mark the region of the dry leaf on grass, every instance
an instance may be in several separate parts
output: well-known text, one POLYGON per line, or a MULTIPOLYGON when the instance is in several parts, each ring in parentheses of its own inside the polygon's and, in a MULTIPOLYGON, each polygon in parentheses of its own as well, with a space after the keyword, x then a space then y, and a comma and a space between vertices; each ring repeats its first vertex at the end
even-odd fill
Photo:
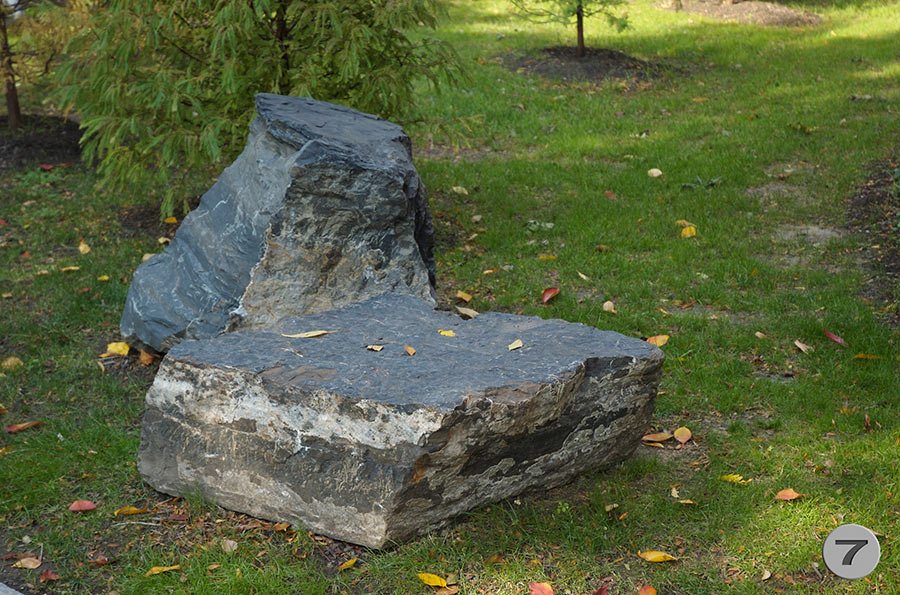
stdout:
POLYGON ((445 579, 441 577, 434 574, 428 573, 418 573, 417 575, 420 580, 425 584, 429 586, 438 587, 446 587, 447 583, 445 579))
POLYGON ((692 434, 691 430, 683 426, 676 429, 673 435, 676 440, 682 444, 684 444, 691 440, 692 434))
POLYGON ((721 476, 720 479, 724 481, 741 485, 746 485, 752 482, 752 478, 750 479, 744 479, 742 475, 736 473, 732 473, 721 476))
POLYGON ((456 306, 457 311, 465 318, 470 319, 475 318, 479 313, 473 309, 459 306, 456 306))
POLYGON ((531 590, 530 595, 554 595, 554 590, 548 583, 542 582, 540 583, 529 583, 529 587, 531 590))
POLYGON ((642 552, 640 551, 636 554, 647 562, 664 562, 677 560, 677 558, 663 551, 651 550, 642 552))
POLYGON ((171 566, 155 566, 148 570, 145 574, 147 577, 180 569, 182 567, 179 565, 175 565, 171 566))
POLYGON ((669 335, 655 335, 657 336, 652 336, 646 339, 647 342, 657 346, 658 347, 662 347, 667 343, 669 339, 669 335))
POLYGON ((30 557, 25 557, 18 560, 12 566, 16 568, 32 569, 36 569, 42 565, 42 560, 34 557, 28 556, 30 557))
POLYGON ((560 289, 557 287, 551 287, 546 289, 542 293, 542 300, 543 304, 546 304, 556 297, 560 293, 560 289))
POLYGON ((114 516, 125 515, 133 515, 145 513, 148 511, 148 507, 138 508, 134 506, 125 506, 113 512, 114 516))
POLYGON ((338 566, 338 570, 342 571, 351 568, 355 565, 358 560, 357 558, 350 558, 338 566))
POLYGON ((90 511, 96 509, 96 504, 90 501, 86 500, 77 500, 68 506, 68 510, 75 512, 83 512, 90 511))
POLYGON ((791 488, 787 488, 779 491, 775 496, 775 500, 785 501, 789 501, 794 500, 803 496, 791 488))
POLYGON ((660 432, 652 433, 642 436, 641 440, 647 442, 663 442, 669 440, 674 436, 671 433, 664 431, 660 432))
POLYGON ((608 312, 613 314, 617 314, 617 311, 616 311, 614 302, 608 300, 603 303, 602 307, 603 311, 608 312))
POLYGON ((39 420, 9 425, 4 428, 7 433, 14 433, 18 432, 43 425, 44 422, 39 420))
POLYGON ((459 290, 457 290, 456 294, 456 298, 463 301, 467 303, 471 301, 472 297, 472 295, 463 291, 459 290))

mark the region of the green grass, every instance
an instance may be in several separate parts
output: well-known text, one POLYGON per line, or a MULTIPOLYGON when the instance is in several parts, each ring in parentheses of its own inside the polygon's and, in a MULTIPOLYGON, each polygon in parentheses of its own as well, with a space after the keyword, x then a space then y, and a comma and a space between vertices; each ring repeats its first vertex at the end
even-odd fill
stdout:
POLYGON ((45 566, 36 571, 7 569, 33 585, 48 566, 64 577, 49 587, 58 592, 284 593, 430 593, 415 573, 457 574, 462 593, 528 593, 528 582, 550 581, 558 593, 590 593, 606 580, 615 592, 632 593, 647 582, 663 593, 766 592, 894 592, 900 581, 900 554, 893 545, 898 531, 900 336, 882 321, 898 304, 865 301, 862 290, 870 273, 859 264, 866 239, 847 233, 818 243, 786 232, 804 224, 841 230, 848 198, 864 177, 866 163, 896 153, 900 91, 897 3, 793 3, 825 15, 821 26, 796 30, 720 23, 692 15, 657 10, 646 0, 628 5, 633 27, 620 35, 589 22, 588 45, 615 49, 666 66, 665 74, 648 84, 632 81, 567 84, 505 70, 494 56, 573 41, 572 31, 522 21, 497 0, 457 1, 440 35, 454 44, 470 67, 472 80, 421 101, 427 119, 408 128, 416 147, 447 146, 444 157, 416 158, 429 192, 437 229, 439 283, 447 296, 460 289, 475 295, 470 307, 562 318, 636 336, 671 335, 654 425, 659 429, 691 428, 696 440, 682 450, 641 448, 634 458, 607 472, 580 477, 569 486, 472 511, 451 528, 383 552, 366 552, 363 563, 341 572, 304 531, 280 532, 269 526, 242 528, 250 521, 197 500, 170 502, 143 485, 135 467, 143 396, 153 376, 147 368, 108 361, 105 374, 96 363, 107 342, 118 340, 118 322, 130 276, 143 254, 161 249, 154 235, 125 235, 116 216, 122 206, 141 202, 141 196, 109 196, 94 187, 94 174, 80 167, 0 173, 0 271, 0 291, 12 295, 0 302, 0 360, 15 354, 25 365, 0 378, 4 425, 40 418, 44 426, 0 438, 0 526, 7 551, 44 551, 45 566), (882 563, 866 581, 846 582, 830 576, 821 559, 821 541, 836 524, 863 523, 881 535, 882 563), (677 563, 648 564, 635 554, 651 548, 679 556, 677 563), (158 506, 143 516, 113 517, 114 510, 130 504, 158 506), (98 502, 98 511, 76 515, 66 508, 76 498, 98 502), (466 122, 475 124, 455 161, 452 146, 466 122), (793 502, 776 502, 774 493, 790 486, 805 496, 793 502), (541 306, 540 293, 551 285, 562 289, 551 305, 541 306), (719 480, 727 472, 754 479, 744 487, 719 480), (179 564, 180 570, 145 578, 149 567, 179 564), (722 180, 711 188, 681 189, 698 178, 722 180), (679 218, 695 224, 697 237, 682 239, 679 218), (86 562, 100 553, 115 561, 99 568, 86 562), (842 336, 849 349, 827 340, 823 328, 842 336), (672 486, 697 505, 677 504, 672 486), (238 541, 236 553, 223 552, 223 539, 238 541), (602 311, 605 300, 614 301, 618 315, 602 311), (93 248, 86 256, 76 250, 81 239, 93 248), (554 224, 550 229, 528 225, 529 219, 554 224), (878 355, 878 360, 852 359, 855 353, 878 355), (493 553, 504 556, 498 564, 483 564, 493 553), (802 354, 794 340, 816 347, 802 354))

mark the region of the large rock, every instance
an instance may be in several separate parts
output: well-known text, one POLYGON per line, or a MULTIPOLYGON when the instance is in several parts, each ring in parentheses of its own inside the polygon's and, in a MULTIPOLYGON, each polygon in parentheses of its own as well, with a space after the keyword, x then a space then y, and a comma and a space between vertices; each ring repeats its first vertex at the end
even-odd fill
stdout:
POLYGON ((466 321, 409 295, 388 295, 337 310, 287 319, 267 330, 230 332, 209 340, 183 342, 168 353, 147 396, 138 467, 147 482, 160 491, 178 496, 198 490, 225 507, 267 519, 301 522, 307 529, 375 548, 426 531, 475 506, 512 496, 530 488, 545 489, 562 483, 581 472, 606 467, 628 456, 636 447, 650 420, 663 359, 660 349, 643 341, 565 321, 491 313, 466 321), (283 336, 316 330, 333 331, 317 338, 288 338, 283 336), (455 337, 440 335, 439 330, 453 330, 455 337), (507 349, 518 338, 524 347, 507 349), (370 345, 384 345, 381 351, 366 349, 370 345), (417 350, 410 357, 404 346, 417 350))
POLYGON ((408 293, 433 301, 434 267, 432 252, 432 224, 424 189, 411 161, 411 142, 398 125, 340 106, 304 98, 262 94, 255 96, 258 115, 252 124, 246 148, 184 220, 169 248, 136 269, 121 321, 121 333, 130 343, 163 352, 185 338, 207 338, 238 327, 258 328, 287 316, 328 310, 386 293, 408 293))

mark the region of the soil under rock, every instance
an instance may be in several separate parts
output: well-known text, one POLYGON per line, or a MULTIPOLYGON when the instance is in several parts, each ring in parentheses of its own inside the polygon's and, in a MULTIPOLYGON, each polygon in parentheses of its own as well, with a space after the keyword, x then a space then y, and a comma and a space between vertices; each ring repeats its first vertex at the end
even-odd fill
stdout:
POLYGON ((586 48, 586 55, 580 58, 576 56, 576 48, 572 46, 553 46, 544 48, 528 54, 516 53, 507 54, 501 57, 503 64, 511 70, 539 75, 568 82, 597 82, 607 79, 630 79, 647 80, 661 74, 664 69, 662 65, 651 63, 614 50, 599 48, 586 48))
POLYGON ((60 117, 48 116, 23 115, 23 126, 16 130, 9 130, 7 115, 0 115, 0 170, 13 169, 32 164, 59 164, 79 161, 81 156, 79 144, 81 132, 77 123, 60 117))
POLYGON ((700 15, 719 20, 768 26, 799 27, 817 25, 822 21, 822 17, 813 13, 802 11, 776 3, 752 0, 743 1, 734 0, 665 0, 657 7, 664 10, 682 11, 687 13, 700 15))

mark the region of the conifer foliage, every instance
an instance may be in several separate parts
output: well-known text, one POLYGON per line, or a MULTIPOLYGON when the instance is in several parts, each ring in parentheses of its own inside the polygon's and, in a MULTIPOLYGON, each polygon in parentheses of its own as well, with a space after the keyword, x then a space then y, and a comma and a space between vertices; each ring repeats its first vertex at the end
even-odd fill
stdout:
POLYGON ((548 22, 559 22, 567 26, 574 20, 576 25, 577 45, 576 55, 580 58, 586 56, 584 37, 584 19, 594 15, 601 15, 605 17, 609 24, 621 31, 627 26, 627 17, 616 15, 613 9, 625 3, 625 0, 511 0, 513 4, 520 12, 529 17, 548 22))
POLYGON ((391 119, 410 113, 416 81, 424 78, 434 84, 451 83, 461 74, 458 58, 448 45, 421 35, 420 29, 435 27, 442 10, 438 0, 214 0, 109 0, 108 5, 68 47, 73 58, 59 69, 62 103, 81 114, 85 159, 97 163, 106 185, 114 189, 163 189, 162 215, 172 214, 176 194, 183 191, 187 173, 233 157, 242 144, 254 112, 254 93, 270 92, 332 101, 391 119))

